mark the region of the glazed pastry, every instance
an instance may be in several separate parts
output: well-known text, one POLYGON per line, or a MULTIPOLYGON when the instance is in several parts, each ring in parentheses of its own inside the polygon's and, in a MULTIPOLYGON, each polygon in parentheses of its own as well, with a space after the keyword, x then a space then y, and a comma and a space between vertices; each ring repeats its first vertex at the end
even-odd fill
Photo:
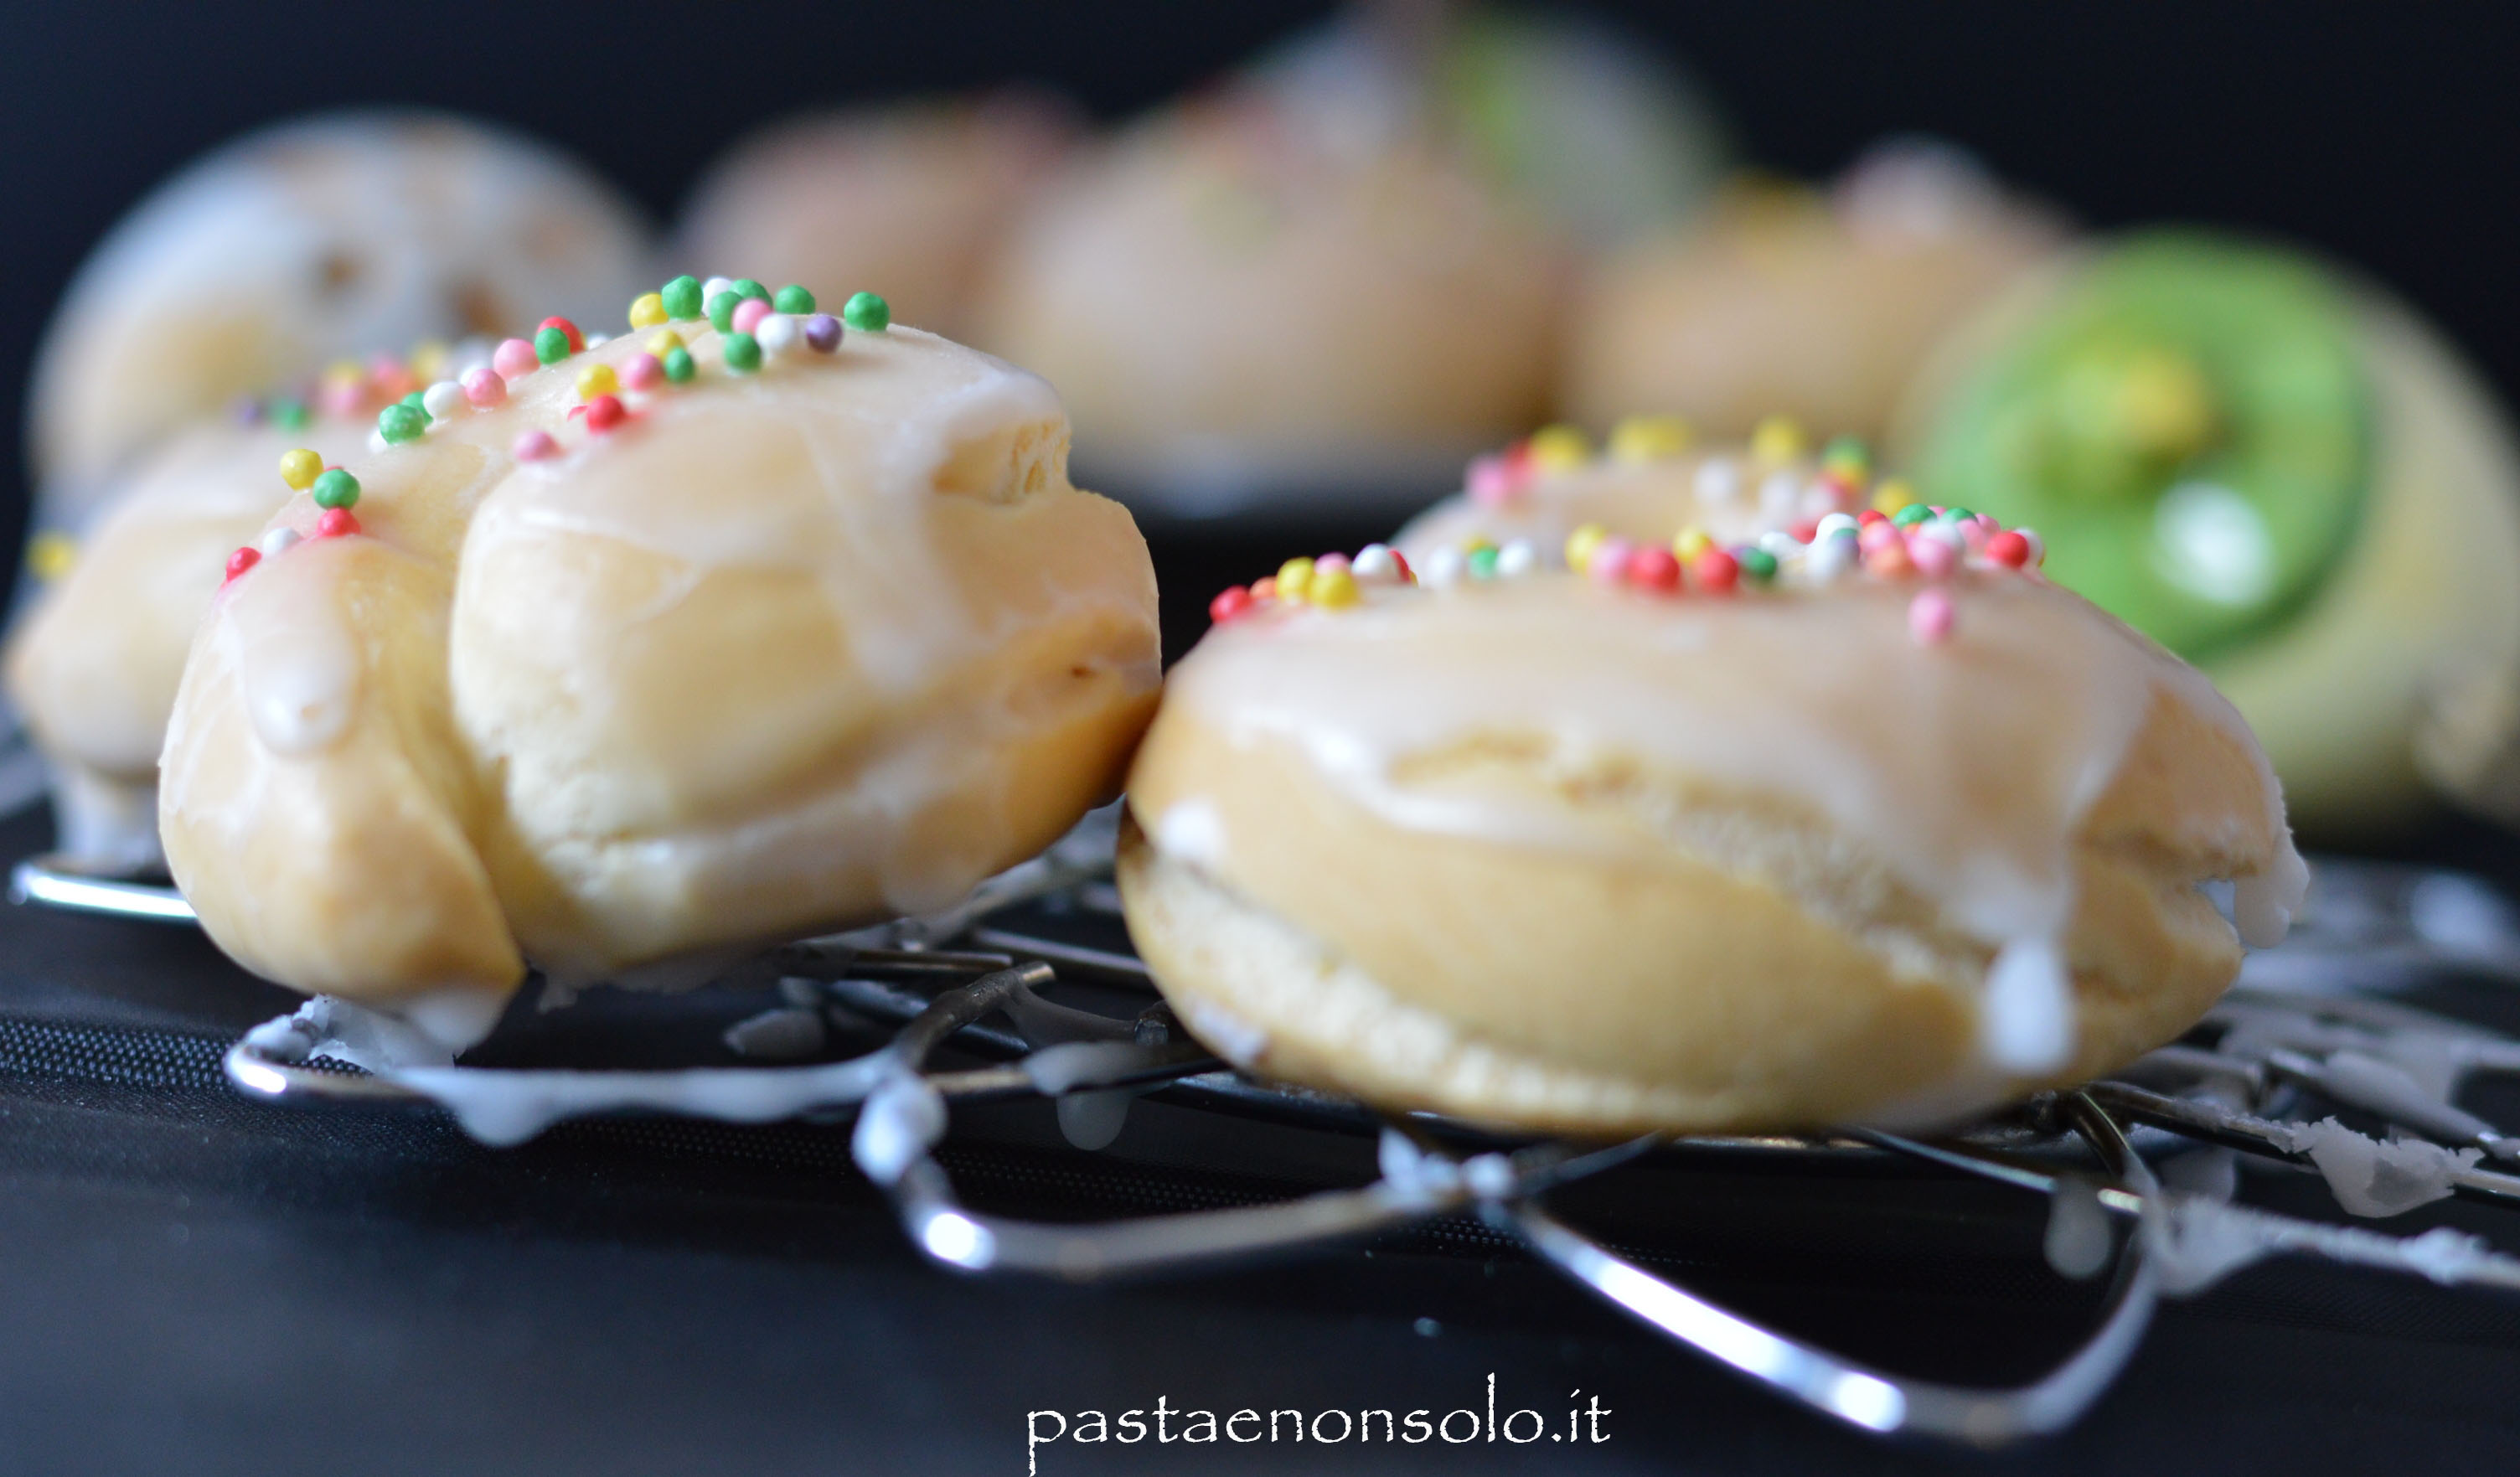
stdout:
POLYGON ((1962 154, 1909 142, 1879 149, 1852 168, 1828 197, 1777 185, 1738 187, 1700 226, 1667 233, 1617 257, 1589 284, 1570 336, 1560 407, 1572 420, 1599 426, 1638 412, 1676 413, 1714 436, 1743 437, 1761 416, 1780 412, 1820 427, 1876 438, 1885 430, 1903 392, 1943 335, 2020 273, 2053 254, 2065 238, 2060 224, 2043 210, 2006 195, 1962 154))
POLYGON ((40 536, 31 565, 50 578, 9 643, 7 677, 10 698, 52 766, 57 847, 88 865, 118 872, 145 871, 159 862, 155 797, 157 767, 187 649, 231 549, 253 540, 290 493, 278 470, 285 453, 308 451, 292 468, 306 476, 362 450, 373 422, 363 373, 359 405, 345 405, 339 393, 325 396, 342 413, 326 413, 292 398, 253 404, 249 416, 198 423, 145 459, 84 543, 74 546, 62 534, 40 536))
POLYGON ((2419 816, 2436 790, 2514 823, 2520 816, 2520 467, 2501 409, 2449 345, 2391 297, 2302 254, 2228 238, 2162 231, 2083 255, 2026 285, 1956 338, 1918 393, 1902 434, 1925 495, 2038 523, 2057 541, 2051 574, 2203 667, 2245 713, 2266 743, 2305 827, 2362 832, 2419 816))
POLYGON ((687 980, 765 942, 943 904, 1052 840, 1114 787, 1159 685, 1152 568, 1126 511, 1067 485, 1065 418, 1039 379, 922 332, 890 327, 882 300, 859 293, 835 319, 802 289, 681 279, 632 306, 633 336, 592 348, 562 322, 501 345, 492 367, 380 413, 383 449, 327 472, 282 510, 257 549, 240 551, 193 644, 163 756, 159 815, 170 869, 215 941, 242 964, 282 983, 384 1007, 454 1048, 488 1029, 530 961, 563 982, 687 980))
POLYGON ((119 223, 82 268, 48 330, 32 386, 30 442, 49 525, 77 531, 131 457, 201 417, 336 358, 427 339, 521 331, 534 321, 528 312, 609 313, 636 289, 649 246, 637 217, 611 191, 547 146, 466 119, 419 112, 322 114, 256 132, 210 155, 159 188, 119 223))
POLYGON ((1528 542, 1482 542, 1438 563, 1372 547, 1353 559, 1301 560, 1216 602, 1217 628, 1179 665, 1131 775, 1119 878, 1133 939, 1183 1020, 1211 1048, 1258 1073, 1515 1129, 1594 1135, 1952 1123, 2034 1089, 2103 1073, 2183 1031, 2234 977, 2241 944, 2199 884, 2235 878, 2238 933, 2261 945, 2279 938, 2306 884, 2275 782, 2242 720, 2195 671, 2036 572, 2040 542, 1958 509, 1886 519, 1846 493, 1809 542, 1630 541, 1579 526, 1565 561, 1528 542))
POLYGON ((1063 106, 1028 95, 1003 94, 975 100, 939 100, 796 119, 752 135, 715 165, 697 188, 675 242, 678 258, 690 261, 742 261, 768 281, 879 282, 899 318, 958 337, 969 334, 967 313, 998 238, 1071 149, 1077 127, 1063 106))

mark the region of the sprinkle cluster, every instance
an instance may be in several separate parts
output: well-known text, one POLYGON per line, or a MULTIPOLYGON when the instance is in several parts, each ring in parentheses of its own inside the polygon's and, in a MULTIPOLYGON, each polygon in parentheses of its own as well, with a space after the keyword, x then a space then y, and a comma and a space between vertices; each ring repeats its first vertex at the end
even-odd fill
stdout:
MULTIPOLYGON (((677 324, 706 319, 721 335, 720 349, 728 371, 742 376, 759 372, 765 361, 800 349, 820 354, 835 353, 847 329, 879 334, 890 328, 889 304, 875 292, 855 292, 837 317, 819 311, 813 292, 793 283, 773 292, 756 280, 684 276, 634 299, 626 313, 631 329, 654 331, 622 366, 591 361, 577 369, 573 381, 577 402, 567 413, 597 435, 611 432, 633 418, 636 397, 694 381, 699 370, 677 324)), ((347 416, 376 410, 376 441, 387 447, 417 442, 436 424, 505 405, 513 382, 608 342, 605 335, 590 336, 565 317, 544 318, 532 335, 464 351, 424 343, 407 362, 381 357, 363 365, 347 360, 327 370, 315 399, 326 411, 347 416)), ((283 481, 293 491, 308 491, 321 510, 316 538, 357 534, 358 481, 340 467, 325 467, 317 453, 300 447, 280 459, 283 481)), ((279 527, 228 557, 229 581, 302 541, 293 530, 279 527)), ((243 405, 241 417, 295 430, 308 422, 305 400, 285 398, 243 405)), ((549 430, 527 429, 510 447, 517 462, 541 461, 560 456, 562 447, 549 430)))
MULTIPOLYGON (((1694 490, 1701 504, 1724 505, 1753 494, 1766 533, 1749 542, 1722 546, 1702 527, 1683 527, 1667 544, 1632 541, 1592 522, 1580 526, 1555 550, 1518 539, 1500 544, 1483 536, 1426 553, 1422 569, 1412 571, 1394 551, 1372 545, 1352 562, 1335 556, 1290 561, 1271 580, 1227 590, 1210 604, 1211 618, 1223 623, 1271 602, 1341 608, 1360 602, 1359 585, 1409 582, 1442 590, 1558 570, 1650 597, 1728 597, 1783 586, 1823 587, 1848 578, 1923 581, 1909 609, 1910 631, 1922 644, 1940 643, 1952 633, 1956 606, 1941 583, 1961 569, 2035 570, 2046 555, 2038 536, 1963 508, 1926 505, 1897 478, 1873 482, 1868 449, 1851 436, 1831 440, 1812 471, 1801 427, 1776 417, 1759 426, 1746 459, 1709 458, 1696 469, 1694 490)), ((1580 429, 1555 425, 1469 467, 1468 494, 1480 507, 1510 507, 1544 479, 1592 466, 1595 454, 1580 429)), ((1684 422, 1660 417, 1624 421, 1610 438, 1609 457, 1625 464, 1666 459, 1687 452, 1692 439, 1684 422)))

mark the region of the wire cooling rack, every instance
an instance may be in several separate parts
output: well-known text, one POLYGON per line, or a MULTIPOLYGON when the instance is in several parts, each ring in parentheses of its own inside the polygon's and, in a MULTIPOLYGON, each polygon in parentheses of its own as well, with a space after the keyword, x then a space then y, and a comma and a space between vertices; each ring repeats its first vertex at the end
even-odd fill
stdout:
MULTIPOLYGON (((391 1018, 326 997, 250 1031, 226 1053, 228 1079, 251 1097, 335 1112, 367 1107, 444 1110, 484 1142, 514 1144, 570 1117, 642 1111, 740 1121, 847 1119, 855 1164, 889 1195, 906 1233, 928 1258, 962 1272, 1088 1280, 1231 1265, 1468 1214, 1660 1333, 1816 1411, 1863 1429, 1992 1446, 2065 1429, 2105 1391, 2135 1353, 2160 1298, 2190 1293, 2268 1256, 2302 1255, 2470 1288, 2520 1290, 2520 1262, 2448 1228, 2407 1237, 2235 1206, 2209 1172, 2166 1186, 2151 1160, 2244 1153, 2315 1167, 2353 1212, 2381 1216, 2447 1195, 2520 1204, 2520 1141, 2458 1105, 2461 1088, 2479 1074, 2520 1073, 2520 1041, 2392 999, 2390 989, 2443 970, 2520 981, 2520 922, 2492 887, 2454 873, 2324 860, 2303 924, 2283 949, 2252 957, 2239 984, 2196 1031, 2110 1080, 2050 1096, 1933 1142, 1858 1127, 1817 1137, 1642 1139, 1612 1144, 1509 1140, 1432 1115, 1381 1116, 1354 1100, 1245 1077, 1184 1035, 1136 958, 1022 925, 1049 911, 1115 916, 1109 865, 1114 815, 1107 811, 945 914, 788 945, 753 961, 720 983, 776 987, 780 1004, 733 1026, 725 1043, 760 1064, 640 1070, 513 1068, 456 1064, 391 1018), (2032 1383, 1991 1390, 1925 1381, 1857 1363, 1735 1314, 1613 1250, 1550 1208, 1552 1190, 1659 1154, 1741 1147, 1829 1161, 1898 1156, 2048 1198, 2047 1259, 2061 1275, 2107 1280, 2094 1326, 2065 1359, 2032 1383), (972 1210, 935 1155, 958 1107, 996 1099, 1050 1098, 1068 1141, 1088 1150, 1112 1142, 1137 1097, 1379 1139, 1373 1182, 1268 1203, 1085 1224, 1027 1222, 972 1210), (873 1025, 878 1046, 831 1060, 835 1027, 873 1025), (2325 1106, 2388 1126, 2386 1141, 2311 1114, 2325 1106)), ((191 924, 193 913, 173 888, 44 857, 15 868, 11 895, 22 903, 158 923, 191 924)))

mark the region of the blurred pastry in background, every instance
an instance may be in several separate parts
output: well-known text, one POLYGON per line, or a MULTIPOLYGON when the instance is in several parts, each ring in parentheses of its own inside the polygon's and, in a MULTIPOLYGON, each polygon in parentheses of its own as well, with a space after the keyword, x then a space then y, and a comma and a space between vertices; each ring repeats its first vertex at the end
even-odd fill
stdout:
POLYGON ((1684 209, 1708 166, 1701 112, 1645 61, 1557 22, 1410 22, 1406 9, 1342 22, 1205 94, 1141 121, 1084 161, 1029 217, 1010 245, 980 331, 984 346, 1046 375, 1068 400, 1078 427, 1080 465, 1142 505, 1180 515, 1318 511, 1379 498, 1382 512, 1424 502, 1472 451, 1538 423, 1550 398, 1570 272, 1580 242, 1618 230, 1626 216, 1684 209), (1596 136, 1629 141, 1604 148, 1591 175, 1564 157, 1596 136))
POLYGON ((724 156, 695 188, 670 246, 679 262, 737 263, 766 282, 853 282, 879 286, 899 320, 961 338, 969 333, 974 299, 990 252, 1034 193, 1054 174, 1077 140, 1081 123, 1063 102, 1045 95, 1012 90, 976 98, 927 100, 791 119, 752 134, 724 156))
POLYGON ((2503 410, 2445 339, 2385 291, 2310 255, 2272 245, 2199 232, 2159 230, 2082 253, 1998 302, 1947 346, 1903 418, 1902 441, 1925 497, 2039 525, 2056 548, 2048 572, 2203 667, 2253 722, 2305 827, 2345 836, 2416 819, 2435 792, 2520 824, 2520 466, 2503 410))
POLYGON ((529 312, 609 317, 645 274, 650 246, 639 216, 608 186, 547 144, 446 113, 379 111, 324 113, 273 126, 222 147, 161 185, 119 222, 84 264, 48 328, 32 380, 29 437, 43 524, 75 533, 134 457, 193 421, 339 358, 434 339, 531 331, 529 312))
POLYGON ((83 540, 74 546, 64 534, 40 535, 29 563, 43 587, 9 641, 7 667, 8 695, 51 765, 58 848, 85 866, 118 872, 145 871, 159 862, 155 799, 157 768, 186 651, 231 550, 253 541, 291 492, 291 477, 309 484, 323 467, 363 450, 377 406, 367 401, 345 407, 336 380, 331 414, 295 398, 248 402, 236 413, 190 425, 142 460, 83 540))
POLYGON ((1813 426, 1875 439, 1885 430, 1904 391, 1942 336, 2020 273, 2051 255, 2068 238, 2062 222, 2048 210, 2007 192, 1966 155, 1946 145, 1911 139, 1880 145, 1851 167, 1827 193, 1766 181, 1736 183, 1700 224, 1668 231, 1610 259, 1588 284, 1571 332, 1559 408, 1569 419, 1599 427, 1639 412, 1679 413, 1711 436, 1744 437, 1762 417, 1782 413, 1813 426))

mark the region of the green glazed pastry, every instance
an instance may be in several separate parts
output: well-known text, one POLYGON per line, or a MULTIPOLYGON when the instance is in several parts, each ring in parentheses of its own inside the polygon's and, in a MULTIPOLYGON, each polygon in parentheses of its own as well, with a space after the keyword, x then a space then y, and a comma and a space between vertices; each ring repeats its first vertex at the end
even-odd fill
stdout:
POLYGON ((2301 252, 2202 232, 2158 231, 2079 256, 1999 302, 1945 346, 1902 416, 1904 451, 1924 497, 2039 529, 2055 552, 2046 571, 2206 669, 2253 723, 2284 782, 2296 821, 2331 834, 2380 828, 2412 818, 2436 792, 2511 820, 2520 810, 2520 467, 2499 408, 2440 337, 2386 295, 2301 252))

